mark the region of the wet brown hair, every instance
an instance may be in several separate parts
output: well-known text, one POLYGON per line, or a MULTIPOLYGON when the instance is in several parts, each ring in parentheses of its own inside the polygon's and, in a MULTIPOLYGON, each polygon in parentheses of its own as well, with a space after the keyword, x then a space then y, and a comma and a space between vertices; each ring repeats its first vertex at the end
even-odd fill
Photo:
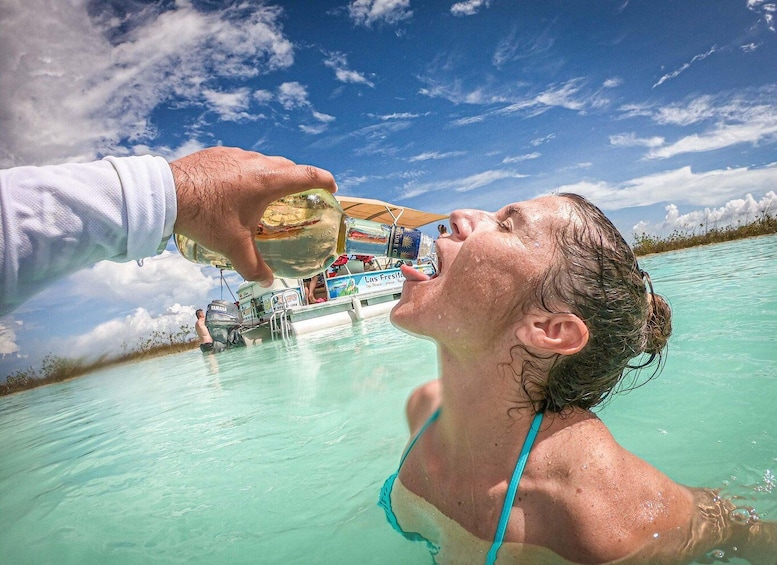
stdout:
POLYGON ((536 411, 561 412, 568 408, 589 409, 601 403, 617 388, 621 390, 638 386, 634 380, 630 385, 621 383, 625 374, 654 364, 655 370, 642 384, 657 374, 662 366, 663 353, 671 331, 671 310, 662 296, 654 294, 649 276, 641 270, 631 248, 607 217, 595 206, 583 197, 575 194, 559 194, 570 202, 573 220, 556 234, 556 251, 548 271, 535 289, 532 304, 552 313, 570 312, 580 317, 589 329, 589 342, 580 352, 569 356, 553 355, 546 358, 530 355, 514 373, 536 411), (629 363, 638 356, 641 362, 633 365, 629 363))

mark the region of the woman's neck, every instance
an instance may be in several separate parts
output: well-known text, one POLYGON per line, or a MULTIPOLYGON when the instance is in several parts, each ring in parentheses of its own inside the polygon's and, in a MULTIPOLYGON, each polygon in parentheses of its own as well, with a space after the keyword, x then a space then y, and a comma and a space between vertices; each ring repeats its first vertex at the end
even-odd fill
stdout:
POLYGON ((520 448, 534 416, 533 408, 513 371, 509 369, 510 357, 501 360, 497 355, 487 352, 482 355, 466 357, 451 352, 441 347, 439 351, 440 376, 442 385, 442 412, 440 418, 440 439, 451 457, 481 458, 493 453, 502 459, 506 448, 520 448))

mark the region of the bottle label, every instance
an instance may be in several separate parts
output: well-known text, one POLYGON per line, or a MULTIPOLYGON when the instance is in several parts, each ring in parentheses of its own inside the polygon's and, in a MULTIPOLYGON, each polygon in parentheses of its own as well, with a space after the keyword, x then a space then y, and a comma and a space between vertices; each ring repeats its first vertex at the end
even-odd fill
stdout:
POLYGON ((420 246, 422 233, 418 230, 408 229, 395 225, 391 235, 387 256, 405 260, 413 260, 417 259, 420 246))

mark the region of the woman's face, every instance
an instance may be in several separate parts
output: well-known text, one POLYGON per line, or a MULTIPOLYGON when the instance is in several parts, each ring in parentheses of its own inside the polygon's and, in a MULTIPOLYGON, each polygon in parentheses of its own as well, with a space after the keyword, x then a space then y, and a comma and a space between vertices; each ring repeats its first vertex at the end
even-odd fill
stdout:
POLYGON ((562 197, 544 197, 511 204, 494 213, 475 210, 458 210, 450 215, 451 235, 436 241, 439 273, 431 279, 412 268, 403 268, 405 279, 402 297, 391 313, 392 323, 408 332, 429 337, 440 343, 459 348, 470 347, 477 349, 494 343, 521 316, 522 308, 554 259, 555 241, 554 233, 568 225, 572 219, 571 205, 562 197))

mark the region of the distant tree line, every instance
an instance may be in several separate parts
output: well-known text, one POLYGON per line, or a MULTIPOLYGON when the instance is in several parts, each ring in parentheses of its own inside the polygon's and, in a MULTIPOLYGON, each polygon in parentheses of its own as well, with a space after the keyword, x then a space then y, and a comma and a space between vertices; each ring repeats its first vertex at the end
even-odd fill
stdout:
POLYGON ((751 222, 721 227, 713 226, 711 227, 703 223, 695 228, 682 231, 676 230, 666 237, 659 237, 643 233, 635 236, 634 251, 636 255, 644 255, 727 241, 777 233, 777 218, 768 211, 764 211, 758 218, 751 222))
POLYGON ((45 355, 38 370, 31 367, 8 375, 4 384, 0 383, 0 396, 70 379, 106 367, 130 361, 148 358, 171 353, 175 353, 195 348, 199 343, 192 325, 181 325, 178 331, 165 331, 155 330, 148 337, 140 338, 133 348, 125 341, 122 345, 122 353, 116 357, 103 357, 96 360, 88 361, 52 355, 45 355))

